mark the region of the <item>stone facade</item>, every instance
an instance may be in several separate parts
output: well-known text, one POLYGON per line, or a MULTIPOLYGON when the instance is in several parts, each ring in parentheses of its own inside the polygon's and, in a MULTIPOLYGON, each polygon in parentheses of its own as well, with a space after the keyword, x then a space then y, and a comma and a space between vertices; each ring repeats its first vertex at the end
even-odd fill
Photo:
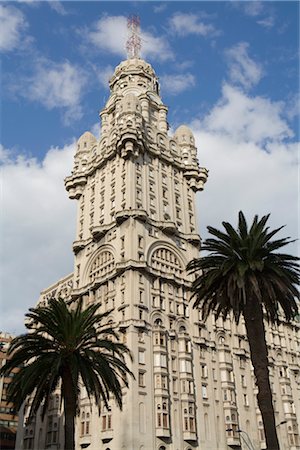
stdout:
MULTIPOLYGON (((196 229, 195 194, 203 189, 209 172, 199 166, 193 134, 187 126, 181 125, 172 136, 168 133, 167 110, 160 97, 158 80, 151 66, 141 59, 129 59, 119 65, 110 81, 110 96, 101 114, 101 136, 99 141, 88 131, 78 139, 72 174, 64 180, 69 197, 78 201, 77 232, 73 247, 75 257, 74 273, 42 292, 40 302, 46 302, 50 296, 84 297, 86 304, 98 302, 102 312, 115 308, 107 320, 116 324, 123 340, 130 348, 134 357, 132 367, 136 380, 130 380, 130 388, 124 391, 124 407, 121 413, 112 400, 109 410, 102 408, 100 417, 96 407, 90 405, 84 388, 81 393, 81 406, 76 429, 76 450, 83 448, 111 450, 211 450, 247 447, 248 434, 256 450, 265 448, 262 422, 256 402, 256 388, 243 321, 237 326, 229 319, 225 321, 211 317, 204 324, 198 311, 190 308, 191 279, 184 270, 188 262, 199 255, 200 239, 196 229)), ((282 450, 299 450, 300 390, 299 352, 300 348, 299 322, 267 330, 270 356, 270 369, 277 423, 280 441, 282 450)), ((26 427, 19 432, 19 448, 62 448, 63 427, 57 394, 43 425, 39 420, 31 426, 33 439, 30 447, 26 446, 26 427)))

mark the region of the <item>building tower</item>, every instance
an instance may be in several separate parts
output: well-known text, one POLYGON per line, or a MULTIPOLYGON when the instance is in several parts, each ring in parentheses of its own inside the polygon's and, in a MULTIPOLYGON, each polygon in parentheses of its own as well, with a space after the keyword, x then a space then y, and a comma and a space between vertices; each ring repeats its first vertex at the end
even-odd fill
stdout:
MULTIPOLYGON (((217 318, 212 314, 204 324, 200 313, 189 305, 191 281, 185 270, 186 263, 199 255, 200 240, 195 219, 195 192, 202 189, 207 179, 207 170, 198 166, 193 134, 187 126, 181 125, 171 137, 168 133, 167 110, 160 97, 158 80, 151 66, 136 56, 136 46, 131 57, 117 67, 110 81, 110 96, 101 114, 101 135, 99 141, 88 131, 78 139, 72 174, 64 180, 69 197, 78 203, 77 232, 73 247, 75 257, 74 272, 43 291, 38 302, 45 303, 52 297, 83 297, 86 304, 97 302, 101 312, 114 309, 106 321, 114 323, 135 358, 131 368, 136 377, 124 391, 122 413, 111 400, 109 410, 102 407, 100 417, 96 405, 90 405, 85 390, 81 390, 80 410, 76 428, 76 449, 106 450, 222 450, 248 448, 266 449, 262 420, 256 401, 257 392, 243 320, 237 325, 229 319, 217 318)), ((269 351, 270 375, 280 447, 284 450, 299 450, 300 394, 300 322, 282 323, 276 328, 266 326, 269 351)), ((44 423, 38 413, 33 422, 27 422, 29 398, 20 417, 16 448, 37 450, 63 448, 63 417, 58 390, 51 398, 44 423)), ((139 46, 139 40, 135 34, 132 45, 139 46)))
MULTIPOLYGON (((91 436, 91 441, 98 440, 107 441, 109 450, 163 448, 165 442, 173 442, 173 448, 182 449, 189 441, 197 443, 196 409, 192 362, 191 328, 189 307, 190 285, 185 269, 189 260, 198 255, 200 241, 195 220, 195 191, 202 190, 207 178, 207 170, 199 167, 193 134, 187 126, 180 126, 172 137, 168 135, 167 110, 160 97, 158 80, 151 66, 141 59, 132 58, 120 63, 110 81, 110 96, 101 114, 101 137, 99 143, 91 133, 85 132, 78 141, 73 173, 64 181, 70 198, 78 201, 77 237, 74 243, 75 263, 73 296, 84 296, 86 303, 99 302, 103 311, 114 307, 110 320, 117 324, 134 357, 133 370, 136 380, 124 397, 124 411, 121 415, 114 407, 102 417, 102 434, 91 436), (183 393, 179 387, 183 384, 187 387, 183 393)), ((88 443, 85 435, 82 443, 88 443)))

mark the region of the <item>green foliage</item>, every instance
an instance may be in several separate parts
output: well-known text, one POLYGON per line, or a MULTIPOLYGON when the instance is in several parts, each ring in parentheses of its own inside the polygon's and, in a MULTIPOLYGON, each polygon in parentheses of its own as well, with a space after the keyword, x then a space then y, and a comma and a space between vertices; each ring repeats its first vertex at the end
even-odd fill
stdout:
POLYGON ((68 370, 71 374, 70 381, 77 408, 79 399, 79 384, 85 386, 89 398, 94 397, 99 409, 101 399, 107 407, 112 393, 119 407, 122 408, 122 385, 128 386, 127 375, 132 375, 125 362, 125 355, 132 357, 127 347, 119 342, 116 332, 112 327, 103 325, 103 321, 111 311, 104 314, 96 313, 99 305, 95 304, 83 309, 82 299, 78 301, 76 305, 67 305, 63 299, 51 299, 47 306, 40 306, 31 309, 26 315, 29 319, 28 325, 29 333, 18 336, 12 342, 8 352, 11 357, 0 371, 0 375, 7 375, 15 368, 20 368, 8 389, 8 401, 12 402, 18 410, 29 395, 33 395, 33 400, 30 411, 30 419, 35 414, 39 406, 43 404, 42 415, 44 415, 47 408, 50 395, 58 386, 63 374, 68 370))
POLYGON ((222 313, 225 317, 231 310, 237 322, 244 310, 245 304, 256 299, 264 306, 267 317, 273 324, 279 320, 280 308, 284 312, 286 319, 290 320, 296 316, 298 311, 296 299, 299 295, 297 288, 299 284, 299 258, 283 253, 274 253, 279 249, 292 242, 289 238, 283 238, 272 241, 273 236, 280 231, 283 227, 270 231, 266 224, 270 215, 263 216, 260 221, 256 215, 249 230, 243 213, 240 211, 237 231, 228 223, 223 221, 224 232, 208 226, 208 231, 214 237, 210 237, 202 244, 202 251, 209 251, 208 255, 194 260, 189 263, 187 269, 197 276, 193 283, 194 297, 194 305, 202 310, 204 319, 214 310, 218 316, 222 313))

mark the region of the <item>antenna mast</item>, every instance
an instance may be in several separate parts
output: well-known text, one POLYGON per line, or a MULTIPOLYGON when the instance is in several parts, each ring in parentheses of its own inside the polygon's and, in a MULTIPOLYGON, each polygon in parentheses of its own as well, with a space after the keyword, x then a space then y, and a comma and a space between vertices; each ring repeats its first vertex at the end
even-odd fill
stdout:
POLYGON ((141 49, 140 25, 140 17, 137 15, 133 15, 127 18, 127 25, 129 36, 126 44, 127 54, 128 59, 137 58, 139 58, 139 53, 141 49))

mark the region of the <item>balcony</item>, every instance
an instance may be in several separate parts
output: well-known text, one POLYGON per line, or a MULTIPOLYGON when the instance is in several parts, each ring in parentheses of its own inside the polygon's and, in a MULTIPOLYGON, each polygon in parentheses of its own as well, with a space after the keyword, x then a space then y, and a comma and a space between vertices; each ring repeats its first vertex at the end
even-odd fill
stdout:
POLYGON ((197 439, 196 432, 188 431, 183 431, 183 439, 186 441, 196 441, 197 439))
POLYGON ((231 437, 227 437, 227 445, 232 448, 241 449, 241 444, 239 436, 229 436, 231 437))
POLYGON ((171 436, 169 428, 156 428, 156 436, 162 438, 169 438, 171 436))
POLYGON ((109 430, 102 431, 101 434, 101 438, 103 443, 106 443, 113 439, 113 429, 107 429, 109 430))
POLYGON ((111 227, 111 224, 107 224, 105 225, 95 226, 91 228, 91 232, 93 237, 93 240, 97 242, 98 241, 104 236, 111 227))
POLYGON ((78 174, 80 175, 73 175, 69 177, 65 178, 65 187, 68 192, 69 198, 72 199, 78 199, 81 195, 83 191, 83 188, 87 181, 87 177, 83 174, 78 174))
POLYGON ((80 251, 85 248, 85 241, 81 240, 78 240, 73 242, 73 246, 72 246, 74 254, 76 255, 80 251))
POLYGON ((175 223, 169 219, 166 219, 168 220, 162 222, 158 222, 157 226, 164 232, 168 234, 174 234, 178 231, 175 223))
POLYGON ((132 211, 127 209, 125 210, 126 209, 119 211, 116 212, 115 217, 117 224, 120 224, 125 221, 131 216, 132 212, 132 211))
POLYGON ((83 448, 88 448, 91 444, 91 435, 83 435, 85 436, 80 436, 79 438, 79 442, 80 448, 85 449, 83 448))
POLYGON ((194 233, 187 235, 187 241, 194 245, 200 246, 200 236, 198 234, 194 233))

